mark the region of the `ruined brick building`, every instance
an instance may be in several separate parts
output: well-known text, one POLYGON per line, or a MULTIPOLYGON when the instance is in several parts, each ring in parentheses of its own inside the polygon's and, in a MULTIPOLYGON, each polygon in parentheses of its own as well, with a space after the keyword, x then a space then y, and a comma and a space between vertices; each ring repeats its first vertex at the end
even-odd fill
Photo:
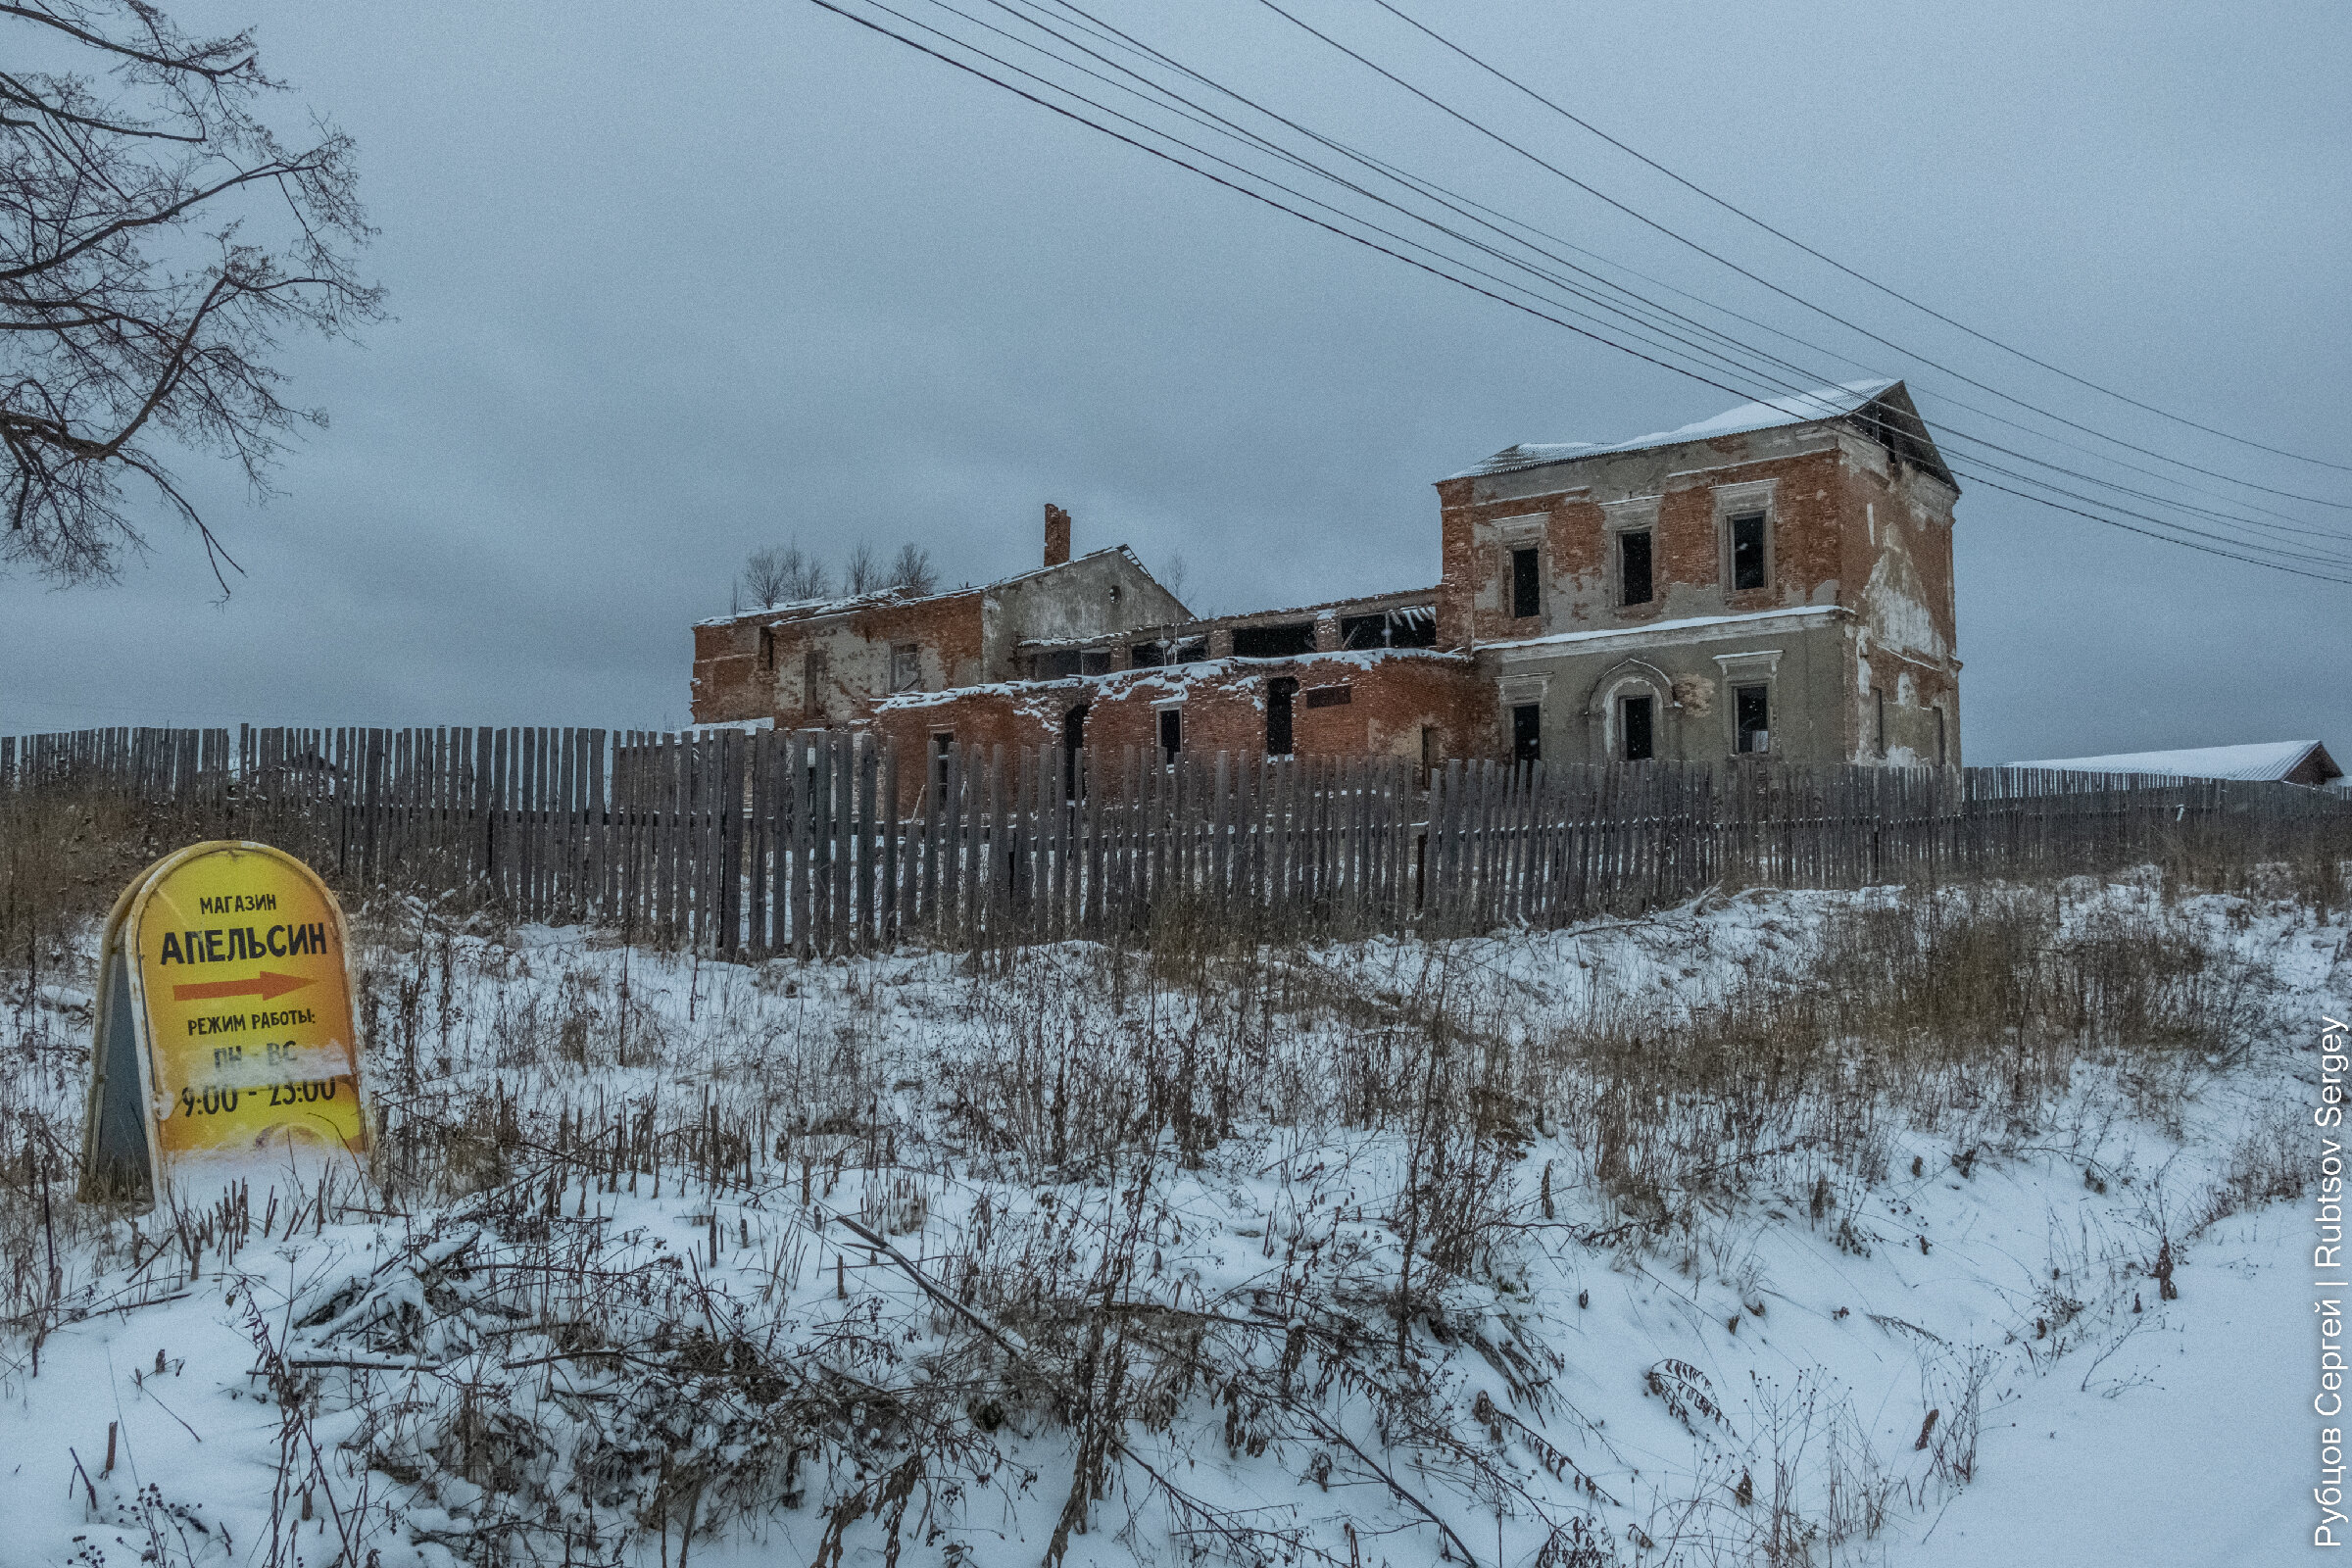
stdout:
POLYGON ((1072 559, 1068 514, 1048 506, 1043 567, 988 584, 913 598, 899 591, 764 609, 697 625, 693 706, 696 721, 858 727, 894 737, 906 757, 958 744, 1221 750, 1285 755, 1640 761, 1767 755, 1804 763, 1959 764, 1960 743, 1951 540, 1957 487, 1901 382, 1872 381, 1743 407, 1693 426, 1617 444, 1515 445, 1438 484, 1442 574, 1429 588, 1233 615, 1196 617, 1122 547, 1072 559))

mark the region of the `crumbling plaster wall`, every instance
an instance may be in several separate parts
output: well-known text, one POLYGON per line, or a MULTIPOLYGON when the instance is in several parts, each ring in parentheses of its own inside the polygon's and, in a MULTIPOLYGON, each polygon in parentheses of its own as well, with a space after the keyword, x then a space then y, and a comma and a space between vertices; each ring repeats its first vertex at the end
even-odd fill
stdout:
POLYGON ((1190 610, 1147 573, 1127 551, 1115 549, 1095 553, 1055 569, 990 585, 983 616, 983 668, 976 680, 956 679, 948 684, 966 685, 1015 678, 1014 651, 1021 642, 1080 639, 1125 633, 1189 618, 1190 610))
POLYGON ((853 722, 891 690, 893 649, 915 644, 923 683, 935 688, 983 680, 983 591, 976 589, 896 603, 882 602, 798 619, 779 619, 763 612, 698 626, 693 707, 696 722, 726 722, 769 718, 786 727, 853 722))
POLYGON ((1014 677, 1014 649, 1023 639, 1097 636, 1183 618, 1189 612, 1123 551, 1111 550, 1004 582, 903 602, 880 600, 796 619, 765 612, 697 626, 693 709, 698 723, 770 718, 786 727, 861 723, 893 689, 896 649, 915 648, 917 691, 978 686, 1014 677))
POLYGON ((1893 457, 1880 444, 1847 434, 1840 442, 1845 470, 1844 571, 1859 588, 1850 598, 1858 618, 1847 681, 1849 747, 1853 760, 1907 765, 1961 764, 1953 536, 1955 491, 1942 480, 1893 457), (1885 698, 1884 751, 1879 733, 1881 693, 1885 698))
POLYGON ((1787 761, 1828 764, 1851 760, 1843 676, 1852 663, 1853 621, 1832 608, 1815 614, 1758 626, 1734 624, 1651 640, 1629 635, 1552 649, 1482 650, 1478 658, 1497 693, 1501 720, 1496 745, 1507 754, 1509 710, 1530 702, 1541 707, 1542 755, 1546 761, 1598 764, 1621 757, 1618 700, 1631 694, 1653 697, 1653 756, 1660 760, 1699 762, 1726 759, 1738 749, 1733 688, 1749 682, 1768 686, 1773 754, 1787 761))
POLYGON ((985 650, 986 593, 978 592, 828 617, 811 623, 798 638, 777 637, 774 678, 774 713, 780 726, 840 725, 860 721, 892 689, 894 651, 903 645, 916 648, 917 677, 923 687, 942 687, 988 677, 985 650))

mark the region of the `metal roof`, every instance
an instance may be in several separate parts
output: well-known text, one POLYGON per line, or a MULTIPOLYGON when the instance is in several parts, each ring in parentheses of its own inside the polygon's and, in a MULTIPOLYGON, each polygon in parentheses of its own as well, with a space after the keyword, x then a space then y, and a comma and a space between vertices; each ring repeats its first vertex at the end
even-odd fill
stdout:
MULTIPOLYGON (((1502 450, 1470 468, 1447 477, 1478 477, 1583 459, 1718 438, 1770 428, 1817 422, 1852 416, 1902 385, 1898 380, 1873 379, 1836 385, 1740 406, 1706 420, 1615 443, 1522 443, 1502 450)), ((1906 408, 1904 424, 1915 423, 1917 416, 1906 408)))
POLYGON ((2318 740, 2300 740, 2011 762, 2007 766, 2074 771, 2127 773, 2239 780, 2278 780, 2285 778, 2317 751, 2323 779, 2343 776, 2318 740))

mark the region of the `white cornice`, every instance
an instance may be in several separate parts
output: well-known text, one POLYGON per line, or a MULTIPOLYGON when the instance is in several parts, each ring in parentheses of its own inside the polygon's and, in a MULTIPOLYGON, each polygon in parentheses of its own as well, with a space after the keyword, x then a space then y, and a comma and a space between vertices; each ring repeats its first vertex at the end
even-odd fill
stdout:
POLYGON ((1690 646, 1791 630, 1804 630, 1842 625, 1855 619, 1852 612, 1837 605, 1766 611, 1742 614, 1661 621, 1642 625, 1555 634, 1517 641, 1481 643, 1476 652, 1494 655, 1506 665, 1552 658, 1664 646, 1690 646))

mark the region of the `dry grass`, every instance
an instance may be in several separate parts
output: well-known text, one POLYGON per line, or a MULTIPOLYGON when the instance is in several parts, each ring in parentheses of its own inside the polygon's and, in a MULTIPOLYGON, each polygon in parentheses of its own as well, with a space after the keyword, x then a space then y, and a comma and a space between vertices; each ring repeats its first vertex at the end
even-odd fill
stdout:
MULTIPOLYGON (((2244 1043, 2267 978, 2176 906, 2216 880, 2340 906, 2341 873, 2248 867, 2205 842, 2161 865, 2161 896, 2068 916, 2069 888, 1940 888, 1844 905, 1806 934, 1802 966, 1693 959, 1729 976, 1696 1002, 1598 990, 1583 1016, 1531 1028, 1526 980, 1490 969, 1474 944, 1379 943, 1311 951, 1171 908, 1125 944, 965 954, 932 1029, 882 1004, 883 967, 643 963, 626 949, 523 947, 496 924, 382 895, 357 907, 362 998, 385 1133, 365 1188, 137 1218, 69 1203, 87 1010, 41 990, 54 975, 86 988, 88 925, 155 847, 130 819, 79 805, 1 798, 0 921, 10 998, 0 1105, 0 1327, 36 1359, 46 1334, 129 1277, 235 1268, 239 1250, 343 1220, 409 1215, 406 1240, 382 1268, 298 1303, 290 1336, 255 1318, 256 1347, 286 1423, 283 1502, 326 1474, 306 1423, 336 1407, 362 1412, 354 1448, 377 1503, 466 1500, 476 1521, 446 1544, 473 1562, 601 1555, 651 1540, 666 1552, 778 1511, 808 1510, 821 1562, 839 1562, 854 1530, 878 1530, 892 1559, 930 1512, 1019 1488, 1024 1444, 1058 1435, 1071 1465, 1049 1562, 1104 1520, 1115 1482, 1191 1545, 1248 1562, 1311 1552, 1303 1532, 1238 1516, 1148 1463, 1137 1437, 1299 1454, 1413 1510, 1415 1490, 1331 1424, 1327 1399, 1357 1399, 1419 1469, 1534 1527, 1546 1564, 1610 1561, 1591 1515, 1535 1495, 1504 1456, 1507 1413, 1466 1431, 1434 1396, 1433 1366, 1461 1341, 1446 1302, 1462 1281, 1507 1294, 1524 1244, 1632 1250, 1735 1277, 1723 1217, 1758 1189, 1804 1194, 1809 1222, 1833 1234, 1888 1170, 1899 1131, 1929 1131, 1967 1158, 2039 1138, 2091 1075, 2161 1123, 2244 1043), (1188 1298, 1161 1274, 1185 1222, 1172 1184, 1216 1163, 1282 1170, 1286 1193, 1258 1229, 1267 1274, 1246 1298, 1188 1298), (691 1254, 653 1253, 595 1218, 629 1194, 690 1202, 710 1227, 691 1254), (1380 1171, 1290 1173, 1341 1133, 1384 1153, 1380 1171), (798 1009, 799 987, 842 975, 847 1006, 798 1009), (813 1291, 832 1325, 812 1352, 804 1328, 813 1291), (1552 1137, 1565 1152, 1531 1176, 1528 1148, 1552 1137), (369 1366, 433 1366, 421 1382, 369 1366)), ((1759 1507, 1686 1509, 1681 1521, 1723 1561, 1788 1563, 1878 1534, 1901 1486, 1846 1417, 1801 1389, 1772 1396, 1759 1507)), ((1936 1485, 1968 1479, 1982 1367, 1957 1365, 1931 1447, 1936 1485)), ((2283 1193, 2284 1151, 2254 1142, 2196 1223, 2283 1193)), ((1548 1350, 1478 1343, 1532 1407, 1550 1402, 1548 1350)))

